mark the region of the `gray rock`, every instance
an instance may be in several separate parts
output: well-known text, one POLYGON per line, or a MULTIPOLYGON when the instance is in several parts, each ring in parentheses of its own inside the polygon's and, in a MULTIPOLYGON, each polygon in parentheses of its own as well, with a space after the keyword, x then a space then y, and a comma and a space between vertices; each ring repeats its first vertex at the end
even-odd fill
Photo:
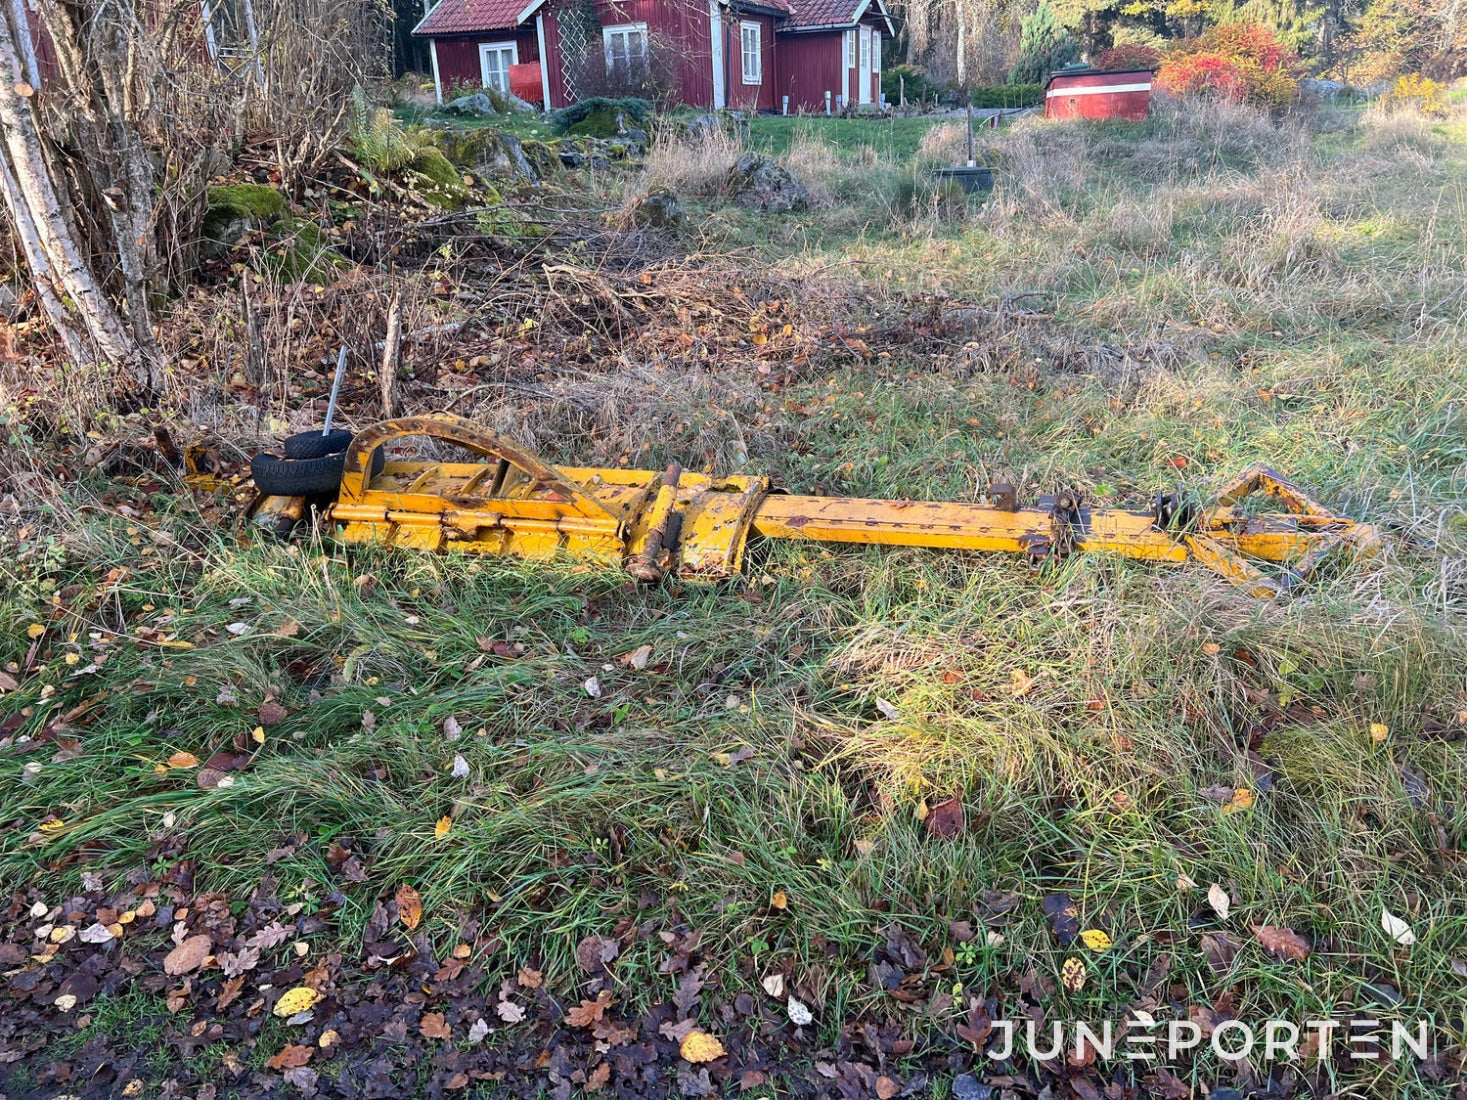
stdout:
POLYGON ((1358 97, 1356 90, 1344 83, 1339 81, 1311 78, 1301 78, 1299 82, 1300 93, 1305 97, 1321 102, 1352 101, 1358 97))
POLYGON ((954 1079, 952 1087, 952 1094, 956 1100, 990 1100, 993 1094, 993 1089, 989 1086, 982 1084, 971 1074, 962 1074, 954 1079))
POLYGON ((686 222, 686 213, 681 203, 675 194, 665 189, 655 189, 638 201, 633 211, 633 221, 638 227, 671 230, 679 228, 686 222))
POLYGON ((444 105, 443 110, 446 113, 475 117, 489 117, 498 114, 493 102, 486 92, 478 92, 459 97, 444 105))
POLYGON ((519 140, 515 135, 494 127, 449 128, 432 131, 432 141, 452 163, 472 170, 481 175, 498 180, 512 182, 539 181, 541 174, 526 156, 519 140))
POLYGON ((558 152, 560 162, 565 168, 576 169, 586 166, 588 159, 585 154, 573 149, 561 148, 558 152))
POLYGON ((503 93, 503 98, 506 111, 514 113, 539 113, 539 108, 532 104, 510 93, 503 93))
POLYGON ((730 191, 740 205, 767 212, 781 212, 807 209, 811 200, 808 191, 786 168, 763 154, 747 152, 740 156, 730 176, 730 191))
POLYGON ((697 115, 687 123, 687 132, 689 137, 694 140, 701 140, 722 130, 722 124, 718 116, 711 114, 697 115))

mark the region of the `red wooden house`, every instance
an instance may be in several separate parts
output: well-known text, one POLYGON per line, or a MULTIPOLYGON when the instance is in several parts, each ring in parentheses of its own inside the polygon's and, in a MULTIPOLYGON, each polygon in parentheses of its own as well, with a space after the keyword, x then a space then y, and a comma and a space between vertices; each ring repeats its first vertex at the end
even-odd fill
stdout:
POLYGON ((551 108, 568 105, 586 96, 653 77, 680 102, 696 107, 754 110, 820 111, 880 102, 880 48, 882 36, 894 30, 881 0, 595 0, 589 5, 582 0, 438 0, 412 33, 429 40, 436 91, 441 103, 459 88, 494 87, 551 108))

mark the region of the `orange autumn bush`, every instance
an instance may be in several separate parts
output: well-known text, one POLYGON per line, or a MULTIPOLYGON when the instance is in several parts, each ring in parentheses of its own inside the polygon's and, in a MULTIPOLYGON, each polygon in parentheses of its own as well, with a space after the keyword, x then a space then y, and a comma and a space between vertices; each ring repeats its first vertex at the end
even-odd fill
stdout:
POLYGON ((1211 27, 1199 36, 1179 42, 1163 57, 1157 79, 1159 86, 1179 96, 1210 95, 1273 109, 1283 108, 1298 98, 1299 59, 1264 26, 1250 23, 1237 23, 1211 27))

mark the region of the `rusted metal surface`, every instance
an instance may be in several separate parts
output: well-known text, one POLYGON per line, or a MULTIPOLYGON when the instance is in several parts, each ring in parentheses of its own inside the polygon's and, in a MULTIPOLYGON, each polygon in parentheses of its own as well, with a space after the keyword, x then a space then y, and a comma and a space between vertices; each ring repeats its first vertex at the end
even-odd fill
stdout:
MULTIPOLYGON (((997 483, 987 491, 988 504, 774 494, 767 479, 748 476, 717 478, 669 467, 665 472, 552 466, 514 442, 452 416, 420 416, 380 422, 358 435, 346 453, 339 497, 326 513, 346 542, 374 542, 421 550, 503 554, 535 559, 561 554, 617 562, 640 580, 654 581, 669 574, 707 582, 739 573, 750 538, 788 539, 1021 554, 1037 566, 1078 553, 1110 553, 1153 563, 1201 563, 1260 598, 1284 595, 1336 552, 1372 553, 1383 544, 1380 530, 1331 512, 1274 471, 1258 465, 1223 487, 1213 508, 1203 509, 1179 493, 1160 494, 1151 511, 1087 508, 1080 492, 1070 489, 1022 506, 1013 485, 997 483), (414 436, 470 451, 476 461, 393 460, 371 477, 373 451, 414 436), (1259 494, 1283 510, 1251 513, 1245 503, 1259 494)), ((295 503, 268 497, 252 510, 261 523, 299 519, 295 503)))

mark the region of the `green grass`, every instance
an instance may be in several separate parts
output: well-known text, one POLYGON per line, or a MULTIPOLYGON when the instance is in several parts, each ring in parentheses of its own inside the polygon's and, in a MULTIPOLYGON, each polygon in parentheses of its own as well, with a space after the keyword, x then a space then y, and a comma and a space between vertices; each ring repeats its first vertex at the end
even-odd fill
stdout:
MULTIPOLYGON (((67 506, 35 505, 36 531, 1 566, 11 594, 0 607, 0 660, 24 661, 30 623, 46 623, 37 672, 5 700, 32 736, 74 708, 80 755, 0 770, 0 884, 9 890, 136 866, 164 838, 198 861, 196 888, 250 891, 282 838, 303 832, 299 854, 267 868, 308 910, 339 884, 325 856, 333 840, 362 853, 369 879, 346 890, 339 941, 355 943, 375 900, 409 880, 423 892, 428 933, 449 947, 462 912, 482 910, 505 943, 502 977, 535 958, 558 989, 574 989, 576 942, 625 918, 705 929, 704 952, 732 991, 788 960, 823 988, 822 1041, 856 1013, 890 1011, 865 974, 884 927, 898 922, 937 959, 956 943, 948 922, 981 919, 986 890, 1021 895, 1000 944, 962 950, 936 983, 1009 999, 1029 968, 1056 980, 1066 957, 1084 957, 1086 988, 1045 999, 1050 1018, 1114 1019, 1165 957, 1179 1011, 1229 995, 1240 1018, 1317 1019, 1360 1003, 1366 982, 1399 989, 1398 1019, 1428 1014, 1443 1038, 1461 1044, 1467 985, 1451 968, 1467 955, 1465 745, 1434 733, 1467 707, 1464 637, 1467 459, 1461 271, 1467 266, 1467 137, 1460 129, 1364 116, 1352 131, 1311 136, 1233 115, 1136 126, 1029 125, 1003 133, 996 193, 956 218, 897 217, 876 202, 778 219, 709 205, 704 241, 753 243, 760 261, 794 268, 857 264, 847 286, 882 298, 925 293, 1042 314, 954 342, 939 357, 877 359, 762 389, 732 366, 701 390, 668 382, 647 407, 618 402, 612 376, 568 381, 582 401, 601 395, 596 432, 542 438, 550 460, 609 462, 629 438, 650 440, 640 463, 701 462, 719 426, 736 417, 752 470, 777 472, 791 490, 968 501, 992 480, 1012 476, 1028 495, 1074 484, 1102 503, 1144 507, 1154 489, 1181 480, 1202 494, 1261 459, 1362 520, 1401 522, 1396 549, 1381 561, 1334 563, 1306 594, 1275 605, 1251 600, 1209 573, 1086 557, 1037 576, 1013 558, 778 544, 759 548, 744 584, 642 588, 585 562, 537 566, 346 549, 319 541, 283 547, 213 527, 166 495, 143 523, 98 505, 127 487, 87 482, 67 506), (202 791, 166 758, 246 745, 267 694, 290 709, 229 788, 202 791), (1039 910, 1040 895, 1063 890, 1117 945, 1104 954, 1060 948, 1039 910), (1293 927, 1316 945, 1305 963, 1275 961, 1249 940, 1254 923, 1293 927), (927 836, 922 809, 956 793, 970 828, 951 843, 927 836), (1198 935, 1224 926, 1246 944, 1228 974, 1208 969, 1198 935), (1212 882, 1231 890, 1231 919, 1192 927, 1212 882), (1380 928, 1382 906, 1411 921, 1419 942, 1398 949, 1380 928), (1230 814, 1202 792, 1217 786, 1255 790, 1253 808, 1230 814), (1317 708, 1309 721, 1269 719, 1290 701, 1317 708), (639 673, 618 658, 645 643, 654 655, 639 673), (144 628, 195 646, 165 649, 139 639, 144 628), (193 551, 187 556, 147 537, 154 525, 193 551), (53 836, 32 833, 49 813, 66 822, 53 836), (522 645, 522 656, 496 656, 493 641, 522 645), (1016 698, 1014 673, 1038 679, 1016 698)), ((753 140, 776 149, 798 127, 820 126, 850 171, 869 135, 883 173, 900 173, 926 130, 883 121, 754 120, 753 140)), ((671 989, 649 940, 617 962, 629 1000, 646 1005, 671 989)), ((1404 1063, 1379 1088, 1424 1087, 1404 1063)))
POLYGON ((910 160, 916 153, 922 138, 933 126, 932 119, 885 117, 873 114, 869 117, 844 118, 813 116, 752 116, 749 121, 750 144, 757 149, 777 156, 786 153, 798 135, 803 133, 836 144, 849 151, 865 147, 871 148, 882 158, 899 162, 910 160))

